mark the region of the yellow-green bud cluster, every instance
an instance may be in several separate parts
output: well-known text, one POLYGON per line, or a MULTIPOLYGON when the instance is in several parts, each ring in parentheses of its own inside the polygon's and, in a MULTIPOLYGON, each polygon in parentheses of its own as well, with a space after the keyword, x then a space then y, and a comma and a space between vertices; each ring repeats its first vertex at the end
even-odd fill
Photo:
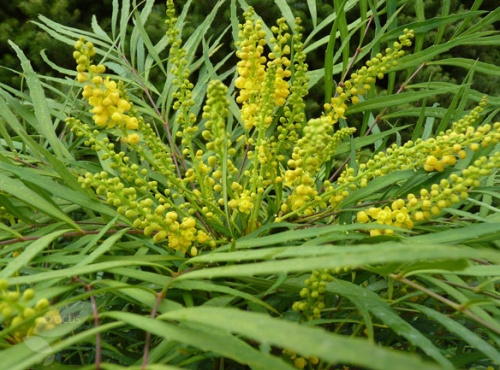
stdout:
POLYGON ((402 147, 394 144, 385 151, 375 154, 373 158, 364 163, 359 164, 357 172, 352 168, 346 167, 337 180, 338 186, 329 187, 322 196, 330 196, 329 203, 336 208, 350 193, 348 192, 367 186, 368 182, 378 177, 383 176, 395 171, 422 168, 427 171, 443 171, 445 167, 455 165, 456 161, 467 157, 466 147, 475 152, 481 147, 485 148, 497 144, 500 140, 500 123, 488 124, 475 128, 471 125, 475 123, 486 104, 486 97, 480 103, 470 114, 452 125, 452 128, 439 134, 434 138, 430 138, 426 140, 418 139, 414 142, 409 140, 402 147))
POLYGON ((304 369, 308 364, 313 365, 317 365, 319 362, 319 358, 315 356, 299 356, 296 352, 286 349, 282 350, 283 355, 284 355, 292 360, 295 367, 299 369, 304 369))
POLYGON ((63 321, 57 309, 54 309, 47 312, 47 308, 51 305, 45 297, 33 303, 35 292, 32 288, 25 289, 22 294, 18 291, 12 291, 8 289, 8 281, 0 278, 0 322, 3 327, 3 331, 8 332, 7 337, 12 344, 21 342, 26 338, 40 333, 43 331, 52 329, 63 321))
POLYGON ((92 64, 92 59, 96 53, 93 43, 89 42, 86 42, 84 38, 80 36, 80 38, 74 45, 74 49, 73 56, 77 64, 77 81, 81 83, 87 82, 89 80, 89 76, 88 72, 97 73, 105 73, 105 67, 101 65, 97 66, 92 64))
POLYGON ((336 90, 336 96, 332 98, 330 103, 325 104, 324 108, 334 123, 341 118, 346 119, 345 114, 348 107, 346 102, 351 101, 353 105, 359 102, 359 96, 364 94, 371 89, 371 85, 375 82, 376 78, 382 79, 389 69, 397 65, 397 60, 406 54, 402 49, 404 47, 410 47, 412 44, 411 40, 414 38, 413 30, 405 29, 403 35, 399 36, 399 41, 394 42, 393 48, 386 48, 384 54, 380 53, 376 54, 371 60, 367 61, 365 65, 355 73, 351 74, 350 79, 343 84, 338 86, 336 90))
POLYGON ((187 66, 186 55, 186 51, 182 46, 182 40, 179 34, 179 30, 176 25, 178 19, 175 15, 175 8, 173 0, 168 0, 167 3, 166 20, 168 41, 170 46, 169 59, 171 67, 170 72, 174 76, 173 85, 178 89, 171 94, 174 98, 173 109, 178 111, 175 121, 179 126, 178 136, 182 138, 182 145, 187 146, 191 145, 192 135, 197 132, 198 128, 194 124, 198 118, 192 113, 190 113, 190 109, 194 104, 192 93, 194 86, 189 80, 190 71, 187 66))
MULTIPOLYGON (((437 184, 432 184, 430 189, 422 188, 417 195, 413 194, 408 194, 406 199, 398 199, 393 202, 390 208, 386 206, 382 208, 372 207, 366 210, 357 213, 357 221, 363 223, 368 223, 372 222, 382 225, 391 225, 408 229, 412 229, 415 222, 424 221, 438 216, 442 213, 443 209, 447 208, 468 198, 470 189, 480 186, 482 177, 489 176, 500 167, 500 152, 496 152, 489 156, 483 156, 474 161, 474 163, 462 171, 460 176, 456 174, 451 174, 448 179, 443 179, 437 184)), ((392 235, 395 230, 376 227, 370 231, 370 235, 375 236, 383 234, 392 235)))
POLYGON ((305 280, 306 287, 302 288, 299 294, 302 300, 294 302, 292 308, 293 310, 302 314, 306 320, 313 320, 320 319, 322 310, 325 309, 325 304, 326 284, 334 279, 329 270, 324 269, 323 271, 314 270, 309 278, 305 280))
POLYGON ((227 131, 226 122, 228 115, 228 111, 229 101, 226 95, 228 89, 220 80, 213 80, 208 84, 206 104, 203 108, 203 113, 202 117, 206 120, 205 125, 205 129, 202 133, 203 138, 208 141, 206 145, 207 149, 218 153, 222 152, 226 148, 231 148, 231 143, 230 136, 227 131))
POLYGON ((305 63, 306 55, 303 50, 304 46, 302 42, 302 29, 300 25, 301 21, 300 18, 295 18, 296 24, 295 32, 292 37, 293 56, 294 66, 293 65, 294 73, 290 88, 289 104, 285 105, 283 115, 279 119, 280 125, 277 126, 278 134, 278 140, 285 150, 290 149, 293 144, 298 140, 300 131, 306 120, 305 111, 305 105, 304 98, 308 92, 308 83, 309 79, 306 73, 309 66, 305 63))
POLYGON ((288 181, 295 181, 295 186, 293 186, 291 192, 286 201, 286 203, 282 204, 281 209, 282 213, 287 214, 285 213, 293 212, 301 216, 309 216, 315 212, 319 206, 319 208, 325 208, 326 204, 319 195, 316 185, 311 177, 307 174, 302 174, 299 167, 299 171, 287 172, 287 185, 288 181), (301 175, 294 177, 296 173, 301 173, 301 175), (291 173, 294 176, 290 176, 291 173))
MULTIPOLYGON (((158 196, 159 202, 155 202, 149 196, 141 200, 138 196, 138 190, 135 186, 125 187, 122 181, 117 177, 109 177, 105 171, 97 174, 86 173, 84 177, 80 177, 79 180, 83 188, 94 188, 97 194, 105 197, 107 203, 117 208, 118 213, 123 215, 129 219, 135 228, 143 230, 145 235, 152 235, 155 242, 161 242, 167 239, 169 247, 175 250, 180 250, 185 254, 194 244, 201 245, 209 242, 209 235, 204 231, 196 228, 196 220, 191 217, 184 217, 180 222, 178 213, 171 210, 169 206, 165 204, 168 198, 165 196, 158 196)), ((156 183, 142 184, 142 186, 152 187, 156 187, 156 183)), ((132 170, 138 170, 138 166, 132 166, 132 170)))
POLYGON ((306 172, 311 175, 315 175, 319 170, 325 161, 329 160, 334 153, 338 145, 347 137, 356 131, 356 129, 347 127, 341 129, 334 133, 333 127, 327 116, 321 116, 323 117, 310 119, 304 128, 302 137, 297 142, 292 154, 292 159, 288 162, 295 168, 303 167, 306 172))

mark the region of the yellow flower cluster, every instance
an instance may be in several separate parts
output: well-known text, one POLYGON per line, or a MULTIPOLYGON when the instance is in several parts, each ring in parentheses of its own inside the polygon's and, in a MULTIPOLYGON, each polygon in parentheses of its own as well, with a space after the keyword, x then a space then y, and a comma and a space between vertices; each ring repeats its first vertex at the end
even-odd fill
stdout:
POLYGON ((300 168, 297 170, 287 172, 285 185, 294 183, 297 186, 291 186, 292 190, 287 199, 286 203, 282 204, 281 209, 282 213, 294 212, 299 215, 310 216, 318 207, 322 208, 326 207, 326 203, 322 201, 321 197, 319 197, 315 182, 313 180, 307 173, 302 173, 300 168))
MULTIPOLYGON (((379 224, 391 225, 397 227, 409 229, 413 228, 414 224, 409 213, 409 211, 404 200, 398 199, 391 204, 391 207, 386 206, 381 208, 372 207, 365 211, 361 211, 357 213, 357 221, 361 223, 366 223, 372 220, 379 224)), ((395 234, 393 229, 374 229, 370 231, 370 236, 376 236, 384 233, 388 235, 395 234)))
POLYGON ((241 186, 237 183, 233 183, 233 190, 236 192, 235 197, 228 202, 228 206, 233 209, 237 209, 241 213, 249 214, 254 207, 254 198, 248 189, 242 190, 241 186))
POLYGON ((284 105, 290 93, 289 83, 285 80, 291 76, 289 55, 292 50, 288 44, 291 37, 284 19, 279 19, 276 26, 272 27, 272 31, 276 36, 271 39, 272 51, 265 57, 266 33, 263 29, 261 20, 255 20, 253 7, 249 7, 245 14, 245 23, 239 25, 240 29, 238 36, 239 40, 237 44, 238 48, 236 55, 240 60, 237 64, 238 77, 235 81, 235 86, 240 90, 236 101, 241 104, 241 116, 245 129, 250 130, 254 127, 265 130, 273 121, 272 113, 275 107, 284 105))
POLYGON ((51 329, 62 322, 59 312, 55 309, 46 312, 50 304, 46 298, 39 299, 35 304, 31 304, 35 295, 35 291, 30 288, 26 289, 22 294, 18 291, 12 291, 8 289, 8 283, 5 279, 0 279, 0 317, 2 318, 4 330, 9 331, 8 340, 13 343, 17 343, 21 342, 26 338, 51 329))
POLYGON ((288 45, 291 35, 287 32, 289 28, 283 17, 277 21, 277 26, 272 26, 271 31, 277 36, 271 39, 271 43, 274 44, 273 52, 268 55, 270 61, 267 65, 268 69, 274 68, 274 87, 275 87, 273 96, 276 106, 284 106, 290 93, 289 84, 285 79, 291 78, 291 71, 288 69, 291 63, 287 55, 289 55, 291 51, 290 46, 288 45))
POLYGON ((239 25, 240 30, 238 35, 239 41, 237 43, 238 49, 236 53, 237 57, 241 59, 237 64, 237 69, 238 77, 235 82, 235 85, 240 91, 236 101, 241 104, 250 100, 254 96, 260 94, 261 84, 264 80, 265 76, 265 64, 267 60, 264 55, 264 50, 266 33, 262 28, 262 20, 253 21, 254 10, 251 7, 244 13, 245 19, 245 23, 239 25))
MULTIPOLYGON (((368 223, 373 222, 380 225, 391 225, 408 229, 412 229, 415 222, 427 220, 440 215, 444 209, 468 198, 470 189, 480 186, 480 178, 491 175, 494 171, 500 167, 500 152, 496 152, 489 156, 482 156, 461 172, 461 176, 455 174, 451 174, 448 179, 441 179, 439 183, 431 185, 430 190, 422 188, 417 195, 413 194, 408 194, 406 199, 398 199, 392 203, 391 208, 387 207, 379 208, 372 207, 365 211, 361 211, 357 213, 357 221, 361 223, 368 223)), ((392 235, 395 230, 376 227, 370 231, 370 236, 377 236, 383 234, 392 235)), ((496 126, 500 127, 499 122, 496 126)))
MULTIPOLYGON (((87 82, 84 87, 82 96, 87 99, 92 108, 90 111, 93 115, 92 117, 97 126, 101 127, 112 128, 116 127, 121 128, 124 134, 129 130, 137 130, 138 126, 138 119, 126 113, 132 109, 132 105, 126 97, 123 88, 109 77, 104 78, 101 76, 106 70, 104 65, 96 65, 92 64, 92 58, 95 54, 95 50, 92 43, 87 41, 82 37, 74 44, 75 50, 73 55, 77 63, 77 68, 78 74, 76 79, 80 82, 87 82)), ((134 145, 139 142, 140 138, 138 133, 129 133, 124 137, 124 141, 134 145)))

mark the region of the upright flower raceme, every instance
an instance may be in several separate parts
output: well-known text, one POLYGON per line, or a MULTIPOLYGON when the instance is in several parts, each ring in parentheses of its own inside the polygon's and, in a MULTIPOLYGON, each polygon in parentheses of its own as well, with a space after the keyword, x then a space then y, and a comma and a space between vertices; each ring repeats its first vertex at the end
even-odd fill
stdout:
MULTIPOLYGON (((387 48, 384 54, 380 53, 367 62, 363 67, 351 75, 347 81, 337 87, 336 96, 332 98, 330 102, 324 105, 324 114, 318 118, 313 118, 308 121, 303 129, 303 135, 295 143, 291 157, 286 164, 287 168, 284 173, 284 184, 292 189, 286 203, 281 206, 283 216, 278 219, 288 218, 293 215, 308 216, 317 211, 324 209, 328 203, 335 208, 349 195, 349 190, 355 190, 356 186, 346 186, 342 175, 337 184, 331 184, 327 182, 318 183, 315 179, 323 165, 332 158, 338 145, 347 137, 356 132, 355 128, 346 127, 335 130, 334 125, 341 119, 346 119, 347 103, 358 104, 359 96, 366 93, 377 78, 382 78, 389 69, 397 64, 397 60, 406 53, 402 49, 411 45, 411 40, 414 36, 413 31, 405 29, 398 41, 394 43, 393 48, 387 48)), ((349 180, 353 178, 347 169, 349 180)))
POLYGON ((411 46, 414 35, 413 31, 409 29, 405 29, 403 35, 399 36, 398 41, 395 41, 392 48, 386 48, 384 54, 379 53, 367 62, 366 65, 351 75, 349 79, 343 85, 339 85, 336 90, 336 95, 332 98, 330 103, 324 105, 325 110, 335 123, 340 118, 346 118, 345 113, 348 107, 346 103, 350 101, 353 105, 359 102, 359 96, 364 94, 371 89, 371 85, 375 82, 376 78, 382 79, 390 69, 398 64, 398 59, 405 55, 403 48, 411 46))
MULTIPOLYGON (((105 66, 92 64, 92 59, 96 53, 92 43, 80 38, 75 44, 75 51, 73 55, 77 63, 77 80, 80 82, 86 82, 82 94, 88 101, 91 106, 92 117, 97 126, 104 128, 112 128, 117 127, 121 129, 124 133, 131 130, 137 130, 138 126, 138 118, 128 114, 132 108, 132 105, 126 97, 122 86, 109 78, 109 76, 104 78, 101 76, 106 70, 105 66)), ((139 135, 136 133, 131 133, 125 136, 123 140, 134 144, 139 141, 139 135)))
POLYGON ((244 14, 246 23, 240 25, 237 44, 238 48, 236 55, 240 60, 237 64, 237 70, 238 76, 234 85, 240 90, 236 101, 242 105, 241 116, 245 129, 250 130, 257 125, 262 129, 270 125, 273 119, 272 114, 275 107, 284 105, 290 92, 288 79, 291 75, 289 68, 291 63, 288 57, 291 51, 289 44, 291 36, 288 32, 289 28, 284 19, 278 20, 277 25, 272 27, 272 31, 275 35, 271 40, 271 52, 265 54, 266 38, 266 33, 263 29, 261 21, 254 18, 254 11, 251 6, 244 14))

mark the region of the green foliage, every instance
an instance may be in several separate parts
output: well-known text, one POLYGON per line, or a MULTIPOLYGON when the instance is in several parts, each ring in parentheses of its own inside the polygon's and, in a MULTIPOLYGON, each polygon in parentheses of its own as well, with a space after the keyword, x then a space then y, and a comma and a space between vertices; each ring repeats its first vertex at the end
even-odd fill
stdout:
MULTIPOLYGON (((500 20, 498 9, 483 14, 480 0, 469 15, 445 2, 440 17, 429 16, 422 0, 374 5, 367 1, 334 1, 337 14, 313 1, 276 1, 272 10, 240 0, 211 2, 187 2, 162 7, 151 0, 138 4, 114 0, 111 15, 103 24, 94 18, 91 31, 65 22, 79 19, 71 7, 55 8, 35 22, 45 36, 74 56, 71 67, 50 57, 53 73, 36 73, 22 42, 9 42, 23 71, 23 90, 0 83, 0 369, 77 366, 81 368, 222 369, 335 369, 352 368, 387 369, 490 369, 500 362, 499 292, 500 230, 498 177, 500 124, 494 122, 500 103, 476 78, 492 79, 499 74, 493 60, 476 60, 476 54, 455 56, 454 51, 474 45, 499 47, 498 34, 491 26, 500 20), (444 82, 426 74, 432 65, 472 70, 462 81, 452 73, 444 82), (307 101, 308 90, 321 97, 315 107, 307 101), (400 17, 413 5, 417 21, 400 17), (445 98, 449 105, 434 106, 436 94, 445 98), (298 14, 307 21, 299 28, 298 14)), ((20 2, 27 15, 41 10, 42 2, 20 2)))

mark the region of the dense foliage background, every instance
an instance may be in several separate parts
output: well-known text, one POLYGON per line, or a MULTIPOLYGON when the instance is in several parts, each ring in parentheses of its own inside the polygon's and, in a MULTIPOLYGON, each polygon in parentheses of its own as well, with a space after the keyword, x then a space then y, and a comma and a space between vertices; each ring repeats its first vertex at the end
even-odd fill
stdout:
MULTIPOLYGON (((35 70, 48 76, 56 73, 43 60, 40 54, 43 50, 49 59, 62 67, 72 68, 71 47, 63 45, 31 22, 43 15, 57 22, 84 30, 89 30, 92 16, 96 16, 104 29, 109 29, 112 0, 98 1, 88 0, 84 4, 75 0, 53 1, 17 0, 4 5, 0 18, 0 76, 0 82, 16 86, 20 85, 20 77, 10 70, 20 71, 18 60, 7 42, 9 38, 22 48, 34 66, 35 70)), ((473 45, 455 47, 447 53, 441 54, 438 58, 462 57, 494 64, 500 57, 500 48, 473 45)), ((423 17, 428 18, 441 13, 441 3, 433 0, 413 2, 403 7, 398 17, 400 23, 409 23, 423 17)), ((424 82, 429 80, 460 83, 467 74, 462 67, 432 65, 417 76, 415 81, 424 82)), ((158 41, 164 34, 165 1, 156 1, 145 27, 152 41, 158 41)), ((183 32, 184 36, 190 35, 212 9, 213 1, 193 2, 190 6, 183 32)), ((500 92, 500 77, 477 74, 472 87, 492 96, 498 96, 500 92)), ((310 33, 314 28, 306 0, 287 0, 295 15, 303 19, 303 23, 306 33, 310 33)), ((279 7, 265 0, 248 1, 267 22, 271 22, 280 17, 279 7)), ((476 2, 471 0, 467 1, 453 0, 448 1, 450 15, 469 11, 476 2)), ((314 23, 318 24, 334 11, 333 2, 316 1, 317 19, 314 23)), ((325 46, 311 53, 308 61, 313 68, 321 68, 324 62, 324 54, 326 50, 325 46)), ((234 50, 231 34, 226 34, 217 56, 221 58, 234 50)), ((207 37, 221 34, 226 26, 223 22, 215 22, 207 31, 207 37)), ((498 8, 496 0, 481 1, 480 10, 492 11, 498 8)), ((428 47, 435 41, 437 31, 429 31, 422 42, 428 47)), ((226 18, 230 16, 229 1, 221 5, 219 17, 226 18)), ((309 102, 310 109, 316 113, 321 109, 315 102, 323 98, 313 95, 309 102)), ((450 38, 456 30, 456 26, 450 25, 440 36, 445 40, 450 38)), ((442 105, 448 106, 450 102, 449 97, 436 97, 442 105)), ((177 10, 181 10, 187 0, 176 1, 177 10)), ((327 28, 317 33, 317 38, 329 35, 327 28)), ((500 29, 500 22, 495 22, 488 26, 491 29, 500 29)), ((359 40, 354 36, 351 42, 354 47, 359 40)))

